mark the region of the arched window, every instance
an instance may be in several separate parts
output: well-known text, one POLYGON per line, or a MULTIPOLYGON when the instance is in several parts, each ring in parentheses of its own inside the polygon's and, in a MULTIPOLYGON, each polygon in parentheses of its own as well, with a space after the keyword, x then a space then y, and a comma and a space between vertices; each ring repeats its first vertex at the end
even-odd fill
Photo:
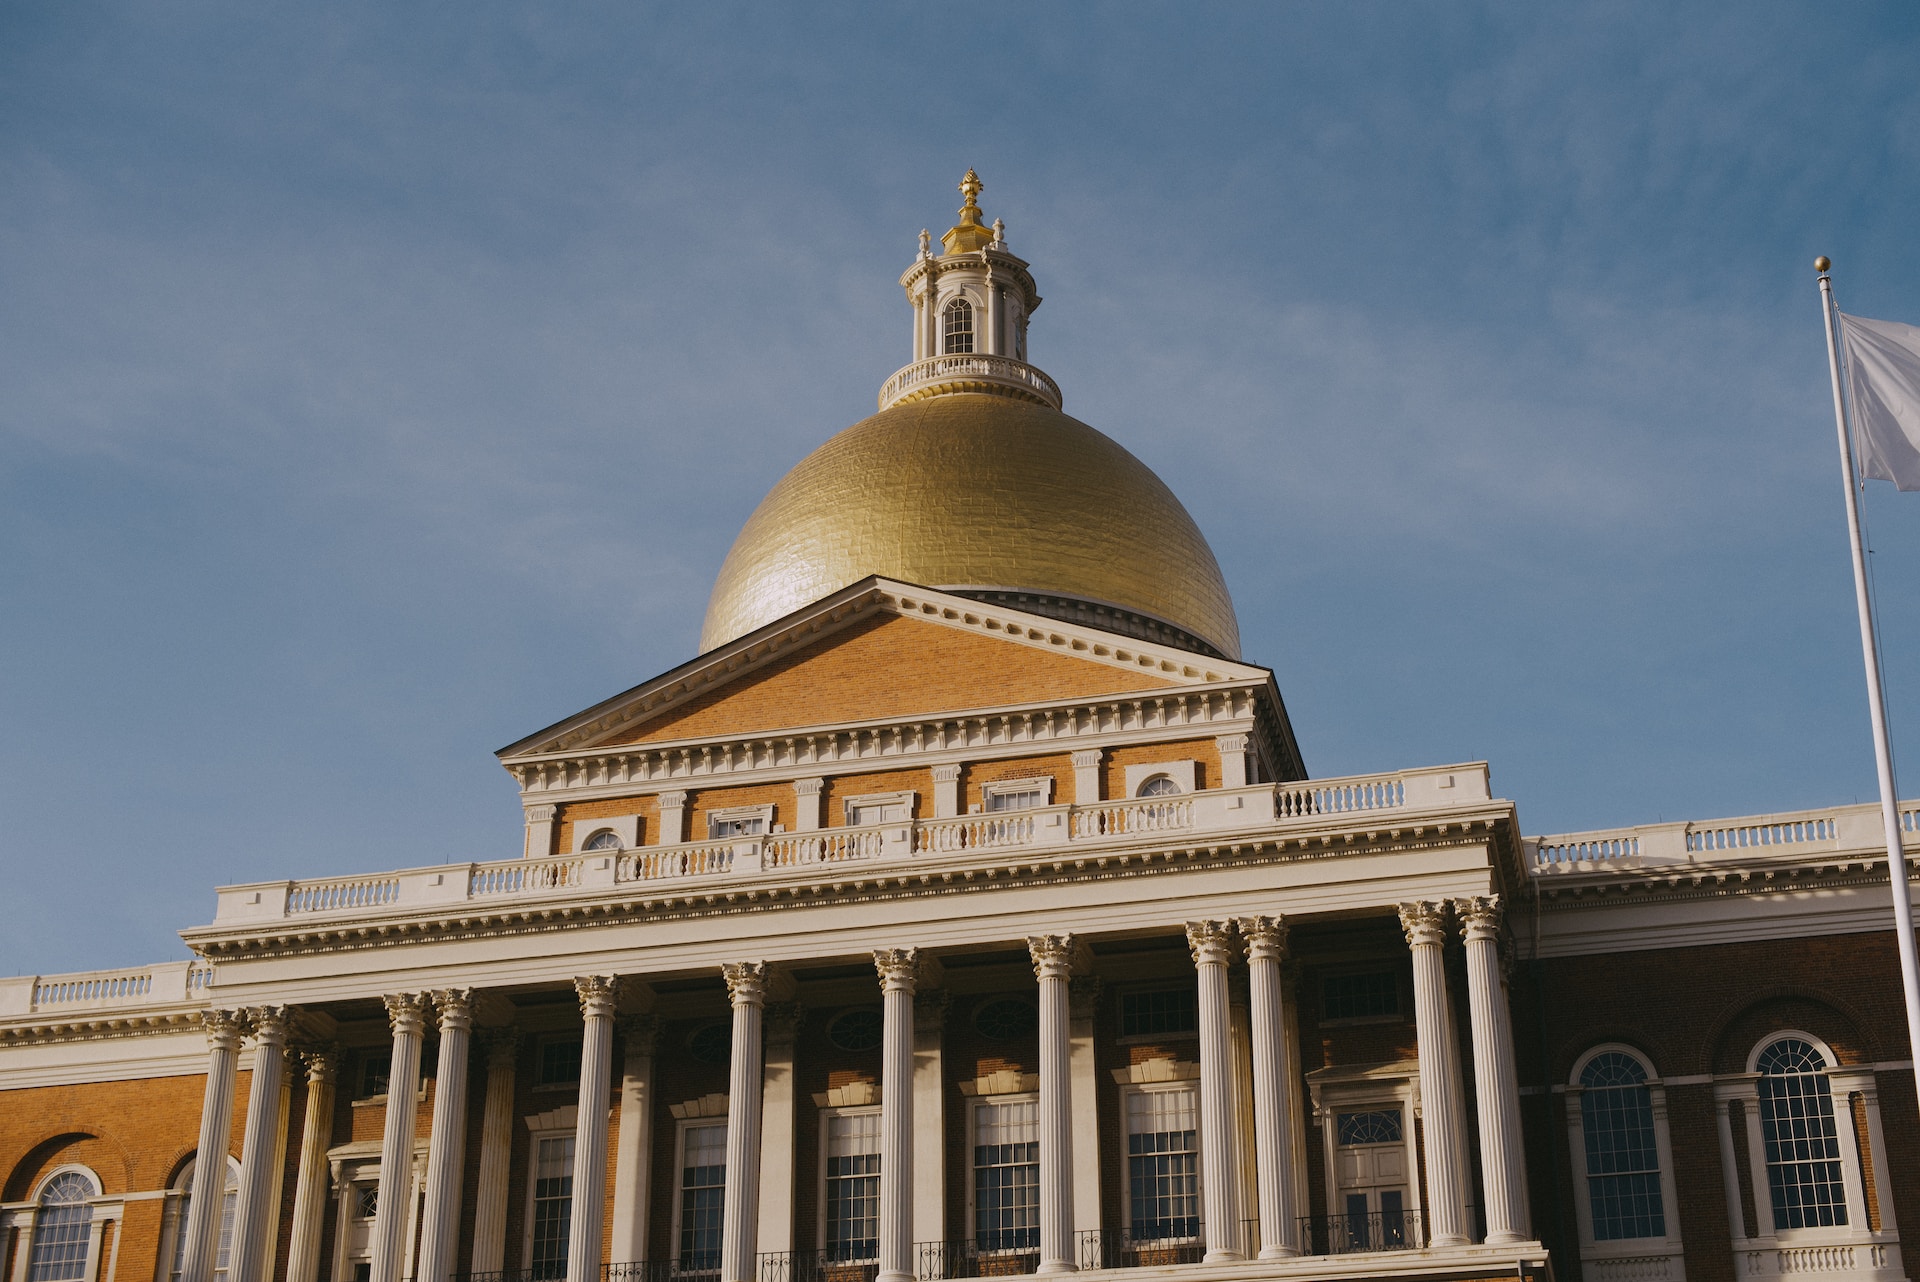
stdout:
POLYGON ((602 829, 591 836, 581 849, 588 852, 609 851, 619 851, 623 849, 623 844, 618 833, 610 829, 602 829))
POLYGON ((1602 1051, 1591 1059, 1578 1078, 1583 1089, 1579 1100, 1593 1238, 1598 1241, 1666 1236, 1665 1214, 1651 1094, 1644 1065, 1622 1051, 1602 1051))
POLYGON ((1137 798, 1177 796, 1181 790, 1178 784, 1167 774, 1156 774, 1141 783, 1136 792, 1137 798))
POLYGON ((974 352, 974 310, 971 303, 964 298, 954 298, 945 305, 942 311, 943 354, 965 354, 974 352))
POLYGON ((92 1179, 81 1171, 69 1169, 56 1174, 40 1188, 27 1273, 27 1282, 74 1282, 85 1277, 93 1209, 88 1201, 100 1192, 92 1179))
POLYGON ((1794 1229, 1848 1224, 1841 1152, 1825 1055, 1805 1039, 1789 1036, 1767 1045, 1757 1057, 1758 1100, 1770 1197, 1776 1229, 1794 1229))
MULTIPOLYGON (((180 1195, 174 1213, 173 1247, 169 1278, 177 1282, 183 1268, 193 1180, 197 1161, 189 1161, 174 1182, 174 1188, 180 1195)), ((238 1188, 238 1166, 230 1158, 227 1163, 226 1177, 218 1230, 215 1275, 216 1279, 224 1279, 228 1272, 238 1188)))

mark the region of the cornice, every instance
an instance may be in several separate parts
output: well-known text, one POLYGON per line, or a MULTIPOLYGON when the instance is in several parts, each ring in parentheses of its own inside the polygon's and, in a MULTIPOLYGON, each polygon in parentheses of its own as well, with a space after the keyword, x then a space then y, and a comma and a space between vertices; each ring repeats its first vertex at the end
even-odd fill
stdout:
MULTIPOLYGON (((1534 889, 1543 913, 1589 909, 1612 902, 1653 900, 1680 902, 1827 889, 1886 887, 1890 884, 1884 853, 1877 858, 1863 855, 1828 855, 1797 862, 1736 863, 1696 866, 1670 870, 1642 869, 1612 871, 1573 879, 1536 879, 1534 889)), ((1920 860, 1908 857, 1910 875, 1920 860)))
POLYGON ((1028 851, 998 862, 977 852, 832 867, 824 876, 820 867, 695 882, 636 884, 490 909, 464 903, 442 911, 365 914, 349 920, 272 923, 241 930, 208 926, 180 932, 195 953, 214 958, 314 955, 422 943, 556 932, 618 922, 708 918, 846 903, 871 903, 1033 886, 1070 885, 1161 875, 1198 866, 1214 869, 1264 864, 1289 864, 1490 844, 1499 863, 1515 848, 1511 807, 1495 802, 1365 827, 1348 826, 1351 815, 1330 815, 1327 823, 1184 843, 1160 834, 1090 850, 1028 851))
POLYGON ((64 1018, 32 1017, 0 1023, 0 1047, 101 1040, 183 1033, 197 1033, 202 1029, 201 1016, 210 1006, 210 1000, 195 1004, 134 1011, 103 1011, 90 1015, 75 1015, 64 1018))

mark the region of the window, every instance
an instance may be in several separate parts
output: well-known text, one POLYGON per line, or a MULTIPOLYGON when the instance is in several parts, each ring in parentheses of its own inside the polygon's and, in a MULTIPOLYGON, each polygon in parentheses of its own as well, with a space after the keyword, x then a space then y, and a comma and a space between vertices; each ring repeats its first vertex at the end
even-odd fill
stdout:
POLYGON ((724 1064, 730 1062, 731 1054, 732 1030, 729 1022, 719 1022, 706 1025, 695 1031, 688 1040, 689 1054, 697 1061, 710 1064, 724 1064))
POLYGON ((1170 776, 1163 774, 1155 774, 1140 784, 1135 795, 1139 797, 1162 797, 1178 795, 1181 791, 1179 786, 1170 776))
POLYGON ((825 1240, 828 1262, 864 1261, 878 1257, 879 1141, 879 1112, 831 1113, 825 1119, 825 1240))
POLYGON ((1645 1068, 1633 1057, 1620 1051, 1605 1051, 1593 1057, 1579 1076, 1583 1091, 1579 1100, 1593 1238, 1597 1241, 1666 1237, 1666 1228, 1652 1100, 1645 1068))
MULTIPOLYGON (((215 1277, 220 1280, 227 1276, 238 1188, 237 1165, 229 1160, 222 1204, 215 1261, 215 1277)), ((197 1161, 189 1161, 173 1184, 181 1192, 175 1212, 174 1243, 169 1278, 178 1279, 183 1268, 193 1180, 197 1161)))
POLYGON ((719 1270, 722 1241, 727 1128, 725 1122, 685 1126, 681 1138, 682 1153, 678 1207, 678 1266, 682 1271, 699 1272, 719 1270))
POLYGON ((974 352, 974 310, 970 302, 963 298, 955 298, 946 304, 942 311, 943 334, 942 354, 965 354, 974 352))
POLYGON ((1846 1225, 1848 1220, 1840 1149, 1825 1056, 1807 1041, 1789 1036, 1771 1044, 1757 1057, 1758 1099, 1773 1220, 1777 1230, 1846 1225))
POLYGON ((1038 1246, 1039 1212, 1038 1179, 1039 1150, 1037 1100, 1029 1099, 1005 1102, 980 1102, 974 1109, 974 1227, 976 1247, 984 1251, 1032 1250, 1038 1246))
POLYGON ((1197 999, 1195 990, 1176 989, 1142 992, 1123 993, 1121 999, 1121 1033, 1123 1037, 1137 1037, 1167 1035, 1189 1035, 1197 1032, 1197 999))
POLYGON ((567 1271, 574 1151, 574 1136, 561 1135, 537 1138, 535 1144, 532 1200, 531 1277, 537 1280, 565 1278, 567 1271))
POLYGON ((1020 999, 1008 998, 987 1002, 975 1014, 975 1028, 982 1036, 995 1040, 1012 1040, 1032 1034, 1037 1028, 1037 1009, 1031 1004, 1020 999))
POLYGON ((1392 971, 1380 970, 1326 976, 1322 988, 1322 1018, 1326 1021, 1349 1020, 1381 1020, 1399 1018, 1401 1011, 1398 979, 1392 971))
POLYGON ((1129 1234, 1135 1241, 1192 1238, 1199 1234, 1200 1221, 1196 1094, 1191 1087, 1135 1091, 1127 1096, 1127 1171, 1129 1234))
POLYGON ((541 1042, 536 1067, 535 1084, 536 1088, 555 1088, 577 1085, 580 1079, 583 1045, 582 1038, 559 1038, 541 1042))
MULTIPOLYGON (((74 1169, 57 1173, 42 1186, 38 1199, 39 1209, 35 1216, 26 1282, 73 1282, 85 1276, 91 1235, 92 1207, 87 1200, 99 1194, 96 1185, 87 1175, 74 1169)), ((223 1235, 222 1264, 225 1255, 223 1235)))
POLYGON ((866 1008, 846 1012, 833 1021, 828 1030, 829 1040, 838 1048, 849 1051, 865 1051, 880 1046, 883 1035, 883 1017, 880 1011, 866 1008))
POLYGON ((388 1089, 391 1055, 390 1049, 364 1052, 360 1062, 358 1098, 370 1098, 385 1095, 388 1089))
POLYGON ((590 836, 580 849, 588 852, 611 851, 616 852, 624 849, 620 835, 611 829, 602 829, 590 836))
POLYGON ((1048 805, 1053 781, 1051 776, 993 782, 983 785, 984 809, 989 812, 1006 812, 1038 808, 1048 805))
POLYGON ((763 835, 766 828, 766 821, 759 816, 726 818, 714 817, 710 819, 710 837, 716 839, 741 836, 763 835))
POLYGON ((1398 1109, 1382 1109, 1362 1112, 1337 1114, 1337 1143, 1343 1146, 1352 1146, 1382 1143, 1399 1143, 1403 1141, 1401 1115, 1398 1109))
POLYGON ((915 793, 907 792, 851 797, 845 801, 845 821, 850 826, 861 826, 885 823, 902 823, 911 818, 915 793))

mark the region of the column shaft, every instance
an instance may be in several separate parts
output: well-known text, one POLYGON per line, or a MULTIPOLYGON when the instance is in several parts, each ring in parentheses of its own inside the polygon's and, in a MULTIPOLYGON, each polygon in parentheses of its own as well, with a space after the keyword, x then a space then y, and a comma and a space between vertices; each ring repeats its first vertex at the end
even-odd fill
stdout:
POLYGON ((400 1282, 408 1273, 406 1253, 408 1223, 411 1216, 414 1132, 416 1123, 421 1041, 429 1006, 425 994, 393 994, 384 998, 393 1034, 386 1101, 375 1221, 372 1229, 370 1282, 400 1282))
POLYGON ((1227 970, 1232 956, 1232 938, 1229 924, 1217 921, 1188 922, 1186 932, 1198 973, 1198 1006, 1201 1070, 1200 1110, 1201 1120, 1202 1212, 1207 1263, 1230 1262, 1245 1258, 1240 1243, 1239 1177, 1233 1114, 1234 1089, 1229 1022, 1227 970))
POLYGON ((917 980, 917 949, 876 950, 873 955, 882 988, 883 1014, 880 1144, 880 1181, 878 1282, 910 1282, 915 1273, 912 1242, 914 1169, 914 997, 917 980))
POLYGON ((762 1020, 769 972, 765 962, 744 962, 723 966, 733 1008, 733 1017, 720 1282, 755 1282, 756 1274, 762 1074, 761 1051, 762 1020))
POLYGON ((440 1043, 438 1052, 434 1107, 431 1118, 425 1204, 418 1263, 413 1275, 420 1282, 444 1282, 456 1271, 464 1163, 468 1061, 473 993, 468 989, 438 990, 431 995, 437 1011, 440 1043))
POLYGON ((228 1275, 232 1282, 259 1282, 265 1263, 265 1238, 276 1171, 277 1135, 284 1081, 287 1016, 286 1007, 255 1007, 248 1012, 253 1027, 255 1050, 243 1141, 240 1186, 238 1192, 228 1275))
POLYGON ((488 1073, 483 1112, 479 1180, 476 1195, 474 1242, 470 1267, 475 1273, 496 1273, 504 1268, 506 1203, 509 1183, 518 1036, 511 1029, 490 1031, 486 1034, 488 1073))
POLYGON ((287 1282, 319 1282, 321 1243, 330 1182, 327 1152, 331 1142, 338 1054, 331 1049, 306 1052, 304 1056, 307 1083, 304 1122, 294 1200, 287 1282))
POLYGON ((610 1103, 612 1037, 618 981, 613 976, 589 976, 574 979, 584 1023, 570 1211, 567 1276, 569 1282, 597 1282, 600 1273, 605 1217, 605 1191, 610 1103))
POLYGON ((218 1236, 223 1208, 239 1047, 244 1025, 239 1011, 208 1011, 201 1015, 209 1047, 209 1062, 186 1226, 181 1282, 212 1282, 218 1251, 218 1236))
POLYGON ((1241 918, 1237 924, 1248 950, 1250 1017, 1254 1103, 1256 1185, 1262 1259, 1287 1258, 1301 1253, 1294 1208, 1297 1196, 1290 1129, 1295 1115, 1282 969, 1288 927, 1277 917, 1241 918))
POLYGON ((1437 1246, 1465 1245, 1470 1241, 1466 1220, 1460 1160, 1466 1139, 1458 1124, 1462 1088, 1455 1046, 1452 1037, 1443 959, 1444 904, 1422 901, 1400 905, 1399 913, 1413 956, 1417 1038, 1428 1202, 1426 1209, 1428 1243, 1437 1246))
POLYGON ((1039 1147, 1040 1255, 1037 1273, 1046 1274, 1077 1271, 1074 1247, 1074 1214, 1070 1012, 1069 987, 1074 936, 1063 934, 1031 937, 1027 940, 1039 987, 1039 1147))
POLYGON ((652 1015, 632 1016, 625 1026, 620 1125, 616 1140, 615 1175, 610 1264, 641 1263, 646 1255, 649 1201, 653 1098, 652 1069, 656 1023, 652 1015))
POLYGON ((1524 1150, 1520 1125, 1518 1086, 1499 945, 1501 905, 1496 895, 1454 901, 1465 939, 1484 1194, 1488 1244, 1516 1243, 1530 1238, 1526 1200, 1524 1150))

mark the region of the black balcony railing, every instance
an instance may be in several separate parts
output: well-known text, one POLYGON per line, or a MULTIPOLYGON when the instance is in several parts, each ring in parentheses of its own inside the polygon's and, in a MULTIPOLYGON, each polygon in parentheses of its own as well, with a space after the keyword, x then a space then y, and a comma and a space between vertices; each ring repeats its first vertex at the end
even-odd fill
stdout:
POLYGON ((1082 1231, 1076 1234, 1078 1262, 1080 1269, 1113 1269, 1196 1263, 1202 1260, 1207 1250, 1199 1220, 1176 1220, 1145 1232, 1118 1228, 1082 1231))
POLYGON ((1339 1215, 1301 1218, 1299 1222, 1302 1248, 1308 1255, 1336 1255, 1362 1252, 1416 1249, 1424 1245, 1419 1212, 1412 1210, 1374 1212, 1364 1215, 1339 1215))
POLYGON ((921 1242, 915 1246, 915 1270, 917 1279, 928 1280, 1026 1276, 1035 1273, 1039 1263, 1038 1234, 1033 1232, 1008 1232, 1001 1243, 985 1245, 973 1240, 921 1242))
POLYGON ((757 1282, 873 1282, 878 1271, 877 1244, 869 1243, 857 1246, 824 1251, 763 1252, 757 1256, 757 1282))

